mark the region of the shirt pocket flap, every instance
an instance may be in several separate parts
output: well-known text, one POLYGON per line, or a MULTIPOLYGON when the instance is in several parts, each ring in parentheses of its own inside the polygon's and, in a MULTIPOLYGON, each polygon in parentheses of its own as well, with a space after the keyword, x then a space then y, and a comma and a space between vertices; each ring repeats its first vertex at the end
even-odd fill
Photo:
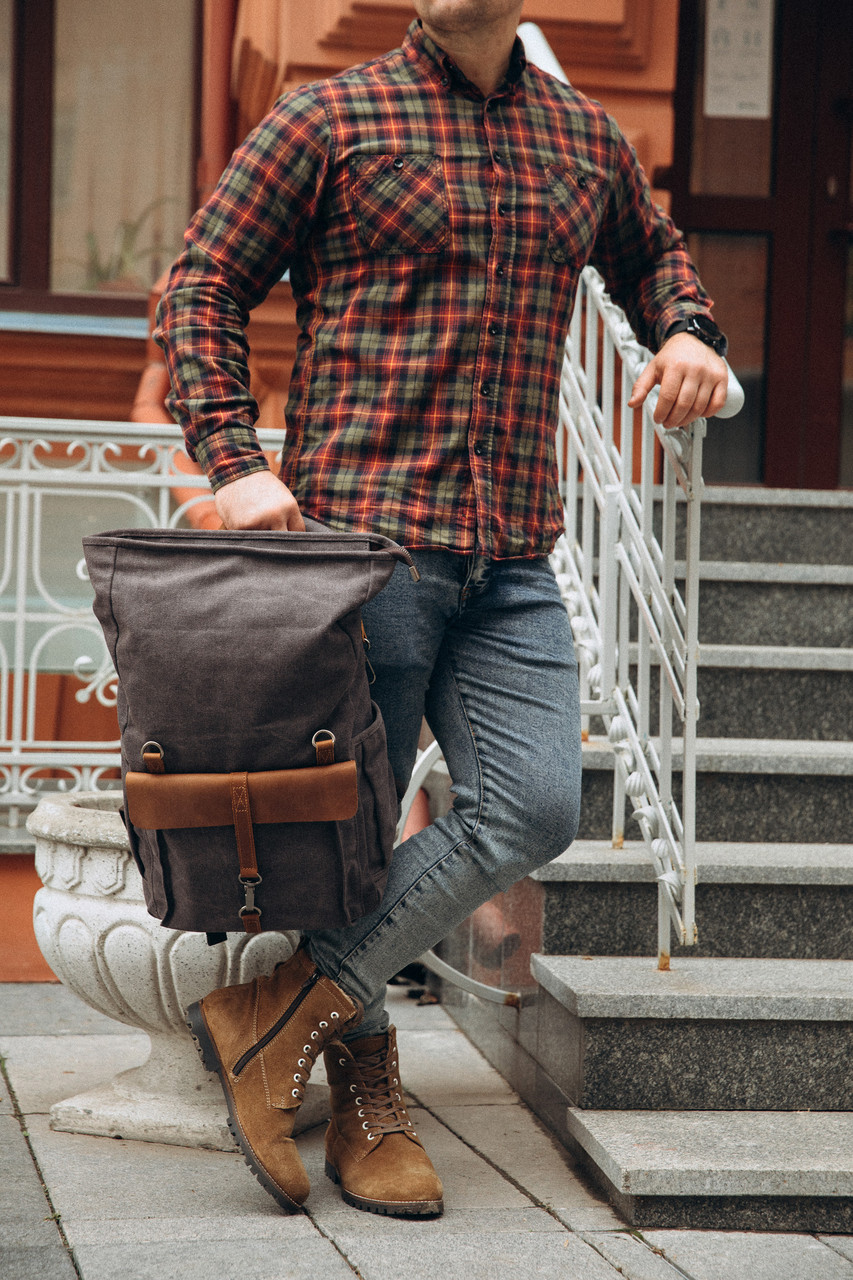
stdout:
POLYGON ((418 153, 378 154, 357 155, 351 162, 352 191, 359 236, 364 246, 376 253, 438 253, 448 238, 448 215, 445 182, 441 158, 433 154, 418 153))
POLYGON ((548 248, 554 262, 582 267, 590 258, 602 220, 608 193, 608 175, 589 162, 576 160, 569 168, 550 164, 546 166, 549 190, 550 218, 548 248))

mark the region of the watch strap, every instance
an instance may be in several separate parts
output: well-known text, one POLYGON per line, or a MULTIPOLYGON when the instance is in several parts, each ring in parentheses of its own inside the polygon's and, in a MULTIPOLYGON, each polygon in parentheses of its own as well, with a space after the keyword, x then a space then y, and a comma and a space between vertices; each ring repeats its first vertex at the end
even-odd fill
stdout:
POLYGON ((704 315, 694 314, 681 320, 677 321, 667 329, 665 340, 678 333, 685 332, 696 338, 712 349, 724 359, 728 349, 728 342, 726 337, 713 320, 704 315))

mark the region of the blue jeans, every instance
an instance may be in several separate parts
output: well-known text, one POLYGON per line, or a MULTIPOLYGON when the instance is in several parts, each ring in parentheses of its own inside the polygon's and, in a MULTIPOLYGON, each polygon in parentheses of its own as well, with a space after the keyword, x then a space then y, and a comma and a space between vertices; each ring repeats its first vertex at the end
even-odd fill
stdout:
POLYGON ((486 900, 560 854, 577 832, 581 775, 580 724, 577 670, 568 618, 547 558, 495 561, 432 549, 413 552, 422 580, 414 584, 404 566, 398 566, 388 586, 362 611, 376 680, 372 691, 385 719, 391 761, 400 796, 406 788, 415 760, 424 714, 445 756, 455 795, 453 809, 396 849, 381 906, 352 926, 309 934, 309 951, 318 967, 366 1006, 364 1020, 349 1038, 378 1034, 389 1025, 384 1003, 386 981, 437 943, 486 900))

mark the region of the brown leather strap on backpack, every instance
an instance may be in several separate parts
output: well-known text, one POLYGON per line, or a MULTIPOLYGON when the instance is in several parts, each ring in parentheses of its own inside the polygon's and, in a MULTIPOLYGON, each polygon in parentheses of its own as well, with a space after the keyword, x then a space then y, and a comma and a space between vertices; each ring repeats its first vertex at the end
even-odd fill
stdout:
MULTIPOLYGON (((133 825, 143 830, 189 829, 234 824, 239 863, 239 878, 246 898, 239 913, 247 933, 260 933, 260 910, 255 903, 255 890, 262 880, 258 870, 253 824, 319 822, 336 822, 354 817, 359 806, 355 760, 288 770, 210 774, 175 774, 128 771, 125 776, 128 816, 133 825)), ((333 736, 326 730, 327 739, 320 744, 333 752, 333 736)), ((145 752, 160 764, 163 757, 156 752, 145 752)))
POLYGON ((239 913, 247 933, 260 934, 260 910, 254 902, 254 889, 262 881, 258 869, 254 838, 247 771, 229 773, 232 811, 240 866, 239 879, 244 888, 245 902, 239 913))

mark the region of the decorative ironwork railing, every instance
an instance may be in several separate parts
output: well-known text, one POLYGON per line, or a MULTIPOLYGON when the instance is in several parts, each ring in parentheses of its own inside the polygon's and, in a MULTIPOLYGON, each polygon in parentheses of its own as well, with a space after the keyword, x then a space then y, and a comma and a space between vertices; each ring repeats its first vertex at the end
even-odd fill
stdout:
MULTIPOLYGON (((101 717, 102 739, 82 737, 77 730, 86 704, 116 705, 115 676, 99 626, 94 618, 80 539, 86 534, 118 527, 178 527, 193 506, 211 500, 206 477, 189 473, 181 434, 177 426, 0 417, 0 528, 4 533, 0 564, 0 820, 14 828, 46 789, 80 790, 108 786, 120 763, 117 725, 108 717, 101 717)), ((260 432, 265 450, 281 448, 280 432, 260 432)))

